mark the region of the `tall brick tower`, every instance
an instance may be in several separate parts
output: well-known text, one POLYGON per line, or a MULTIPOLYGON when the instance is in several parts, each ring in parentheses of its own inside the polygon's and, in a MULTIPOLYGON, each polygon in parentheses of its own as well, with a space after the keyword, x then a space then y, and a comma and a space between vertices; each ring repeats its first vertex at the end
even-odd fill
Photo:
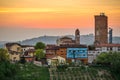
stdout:
POLYGON ((75 42, 78 46, 80 43, 80 34, 79 29, 76 29, 75 34, 75 42))
POLYGON ((107 37, 108 33, 108 23, 107 16, 104 15, 104 13, 100 13, 100 15, 95 15, 95 42, 93 43, 98 44, 107 44, 108 42, 108 35, 107 37))

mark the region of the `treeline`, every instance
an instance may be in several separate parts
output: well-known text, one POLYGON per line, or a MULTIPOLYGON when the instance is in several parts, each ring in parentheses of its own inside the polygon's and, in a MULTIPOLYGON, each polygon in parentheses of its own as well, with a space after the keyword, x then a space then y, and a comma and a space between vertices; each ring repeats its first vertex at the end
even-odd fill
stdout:
POLYGON ((8 51, 4 49, 0 49, 0 80, 14 80, 14 79, 16 75, 19 70, 19 66, 16 64, 14 64, 10 63, 9 58, 7 57, 9 57, 7 52, 8 51))
POLYGON ((107 52, 109 53, 103 52, 105 53, 101 53, 97 58, 95 61, 96 64, 104 66, 109 68, 109 71, 111 71, 111 73, 115 79, 116 80, 120 80, 120 52, 107 52))

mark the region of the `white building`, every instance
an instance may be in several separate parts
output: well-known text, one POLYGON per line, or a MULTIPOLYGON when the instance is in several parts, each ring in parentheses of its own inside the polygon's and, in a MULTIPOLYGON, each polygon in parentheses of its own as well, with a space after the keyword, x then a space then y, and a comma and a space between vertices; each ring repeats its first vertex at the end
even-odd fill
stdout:
POLYGON ((110 52, 111 51, 116 52, 114 51, 119 52, 120 52, 120 44, 101 44, 96 46, 95 45, 95 50, 88 50, 88 63, 92 63, 100 53, 105 52, 110 52))
POLYGON ((35 49, 34 46, 30 45, 21 45, 23 53, 28 50, 33 49, 35 49))

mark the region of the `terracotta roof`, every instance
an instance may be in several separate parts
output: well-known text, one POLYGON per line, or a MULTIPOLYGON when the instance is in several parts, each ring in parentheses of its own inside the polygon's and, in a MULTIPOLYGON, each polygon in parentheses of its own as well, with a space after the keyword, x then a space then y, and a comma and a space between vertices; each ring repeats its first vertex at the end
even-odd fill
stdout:
POLYGON ((71 44, 65 44, 67 45, 63 44, 65 45, 60 45, 60 47, 73 48, 87 48, 87 46, 85 45, 79 44, 81 45, 71 44))
POLYGON ((21 45, 21 47, 35 47, 32 45, 21 45))
POLYGON ((7 47, 11 47, 11 46, 16 44, 20 46, 22 46, 18 43, 6 43, 5 46, 7 47))
POLYGON ((10 47, 16 44, 20 46, 22 46, 18 43, 6 43, 5 45, 8 50, 10 50, 10 47))
POLYGON ((72 39, 72 38, 65 36, 61 38, 59 39, 72 39))
POLYGON ((59 49, 59 46, 53 45, 47 45, 46 48, 46 50, 55 50, 59 49))
POLYGON ((98 44, 100 45, 96 45, 96 47, 120 47, 120 44, 98 44))
POLYGON ((24 52, 26 53, 31 52, 35 52, 35 49, 29 49, 24 52))

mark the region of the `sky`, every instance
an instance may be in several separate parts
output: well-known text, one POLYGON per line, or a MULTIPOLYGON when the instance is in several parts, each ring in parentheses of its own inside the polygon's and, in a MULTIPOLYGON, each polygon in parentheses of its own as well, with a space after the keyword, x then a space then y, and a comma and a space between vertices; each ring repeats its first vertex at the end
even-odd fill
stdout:
POLYGON ((108 15, 108 26, 112 28, 113 28, 113 36, 120 36, 120 0, 0 0, 0 41, 13 41, 22 40, 26 39, 40 36, 45 35, 51 35, 55 36, 62 35, 67 35, 71 34, 74 35, 74 32, 76 28, 80 29, 80 33, 82 34, 86 34, 93 33, 94 35, 94 15, 99 15, 99 13, 104 12, 107 17, 108 15))

